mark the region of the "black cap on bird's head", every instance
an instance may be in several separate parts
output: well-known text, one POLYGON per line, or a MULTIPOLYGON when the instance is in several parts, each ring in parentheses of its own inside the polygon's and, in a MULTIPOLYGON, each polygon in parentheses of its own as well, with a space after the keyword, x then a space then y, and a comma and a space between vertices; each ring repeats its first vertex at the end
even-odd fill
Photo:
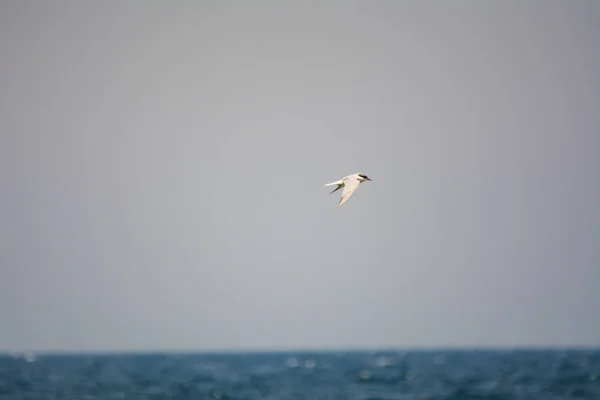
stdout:
POLYGON ((358 174, 359 179, 360 177, 361 179, 367 181, 365 180, 371 181, 371 179, 367 176, 361 173, 358 174))

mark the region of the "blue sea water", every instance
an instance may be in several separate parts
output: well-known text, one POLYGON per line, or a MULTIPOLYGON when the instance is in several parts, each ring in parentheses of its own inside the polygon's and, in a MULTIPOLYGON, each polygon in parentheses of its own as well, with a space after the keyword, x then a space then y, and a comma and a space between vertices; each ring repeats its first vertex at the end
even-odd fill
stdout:
POLYGON ((600 400, 600 351, 582 350, 560 351, 452 351, 276 353, 254 354, 183 354, 39 356, 35 359, 11 356, 0 356, 0 400, 113 399, 358 399, 432 400, 437 399, 525 399, 530 400, 571 399, 600 400))

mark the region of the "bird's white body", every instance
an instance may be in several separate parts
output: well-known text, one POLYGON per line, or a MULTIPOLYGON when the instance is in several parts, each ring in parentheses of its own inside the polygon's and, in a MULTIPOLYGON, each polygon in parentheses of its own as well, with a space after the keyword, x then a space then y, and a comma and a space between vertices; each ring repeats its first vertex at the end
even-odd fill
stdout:
POLYGON ((371 181, 371 179, 365 175, 361 173, 355 173, 357 174, 348 175, 337 181, 326 184, 324 186, 337 186, 330 194, 342 188, 344 189, 342 195, 338 204, 336 207, 337 208, 341 207, 352 195, 357 188, 358 188, 359 184, 365 181, 371 181))

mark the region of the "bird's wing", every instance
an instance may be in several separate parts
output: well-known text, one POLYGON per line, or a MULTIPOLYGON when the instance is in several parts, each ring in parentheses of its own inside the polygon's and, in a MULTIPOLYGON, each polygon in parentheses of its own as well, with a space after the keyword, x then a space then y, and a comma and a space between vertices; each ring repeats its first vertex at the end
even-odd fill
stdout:
POLYGON ((343 179, 344 185, 344 189, 342 195, 338 204, 336 208, 341 207, 352 195, 357 188, 359 186, 360 182, 357 177, 353 176, 349 177, 343 179))
POLYGON ((335 192, 345 186, 343 185, 345 184, 339 184, 334 190, 329 193, 330 194, 334 193, 335 192))

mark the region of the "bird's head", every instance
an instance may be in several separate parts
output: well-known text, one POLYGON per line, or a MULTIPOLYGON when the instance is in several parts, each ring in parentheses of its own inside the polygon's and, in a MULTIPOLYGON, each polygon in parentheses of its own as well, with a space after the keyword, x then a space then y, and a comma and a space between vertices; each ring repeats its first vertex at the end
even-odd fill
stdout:
POLYGON ((371 179, 367 176, 361 173, 359 173, 358 176, 359 181, 362 182, 367 181, 371 181, 371 179))

